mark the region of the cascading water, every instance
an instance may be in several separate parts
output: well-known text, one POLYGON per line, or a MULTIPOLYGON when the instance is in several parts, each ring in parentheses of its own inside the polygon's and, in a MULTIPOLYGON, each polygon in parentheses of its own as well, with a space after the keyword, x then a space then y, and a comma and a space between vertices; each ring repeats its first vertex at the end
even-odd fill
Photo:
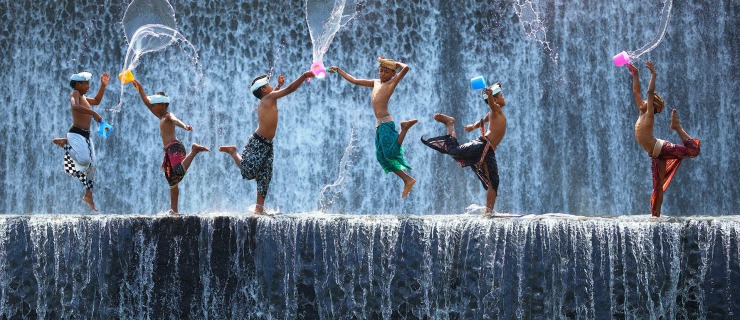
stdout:
MULTIPOLYGON (((368 91, 331 76, 304 86, 279 102, 280 120, 275 143, 275 171, 266 205, 287 214, 275 217, 257 217, 243 214, 253 202, 255 185, 242 179, 227 155, 215 151, 196 158, 180 187, 180 210, 198 215, 169 216, 151 215, 169 208, 169 190, 159 167, 162 156, 158 125, 130 85, 122 88, 114 78, 98 111, 117 128, 111 137, 96 142, 99 165, 94 197, 102 215, 87 216, 80 183, 62 172, 62 151, 49 142, 70 128, 68 75, 83 70, 94 72, 91 91, 98 90, 100 72, 118 73, 127 60, 126 3, 84 1, 66 5, 51 1, 0 2, 0 67, 7 82, 2 97, 0 182, 0 318, 436 318, 734 318, 740 313, 740 222, 736 216, 740 202, 737 92, 738 82, 737 1, 671 3, 667 32, 658 13, 665 3, 582 1, 432 1, 402 2, 363 1, 351 22, 340 27, 324 53, 328 60, 360 78, 376 78, 378 55, 406 61, 412 68, 392 97, 389 108, 395 119, 420 118, 403 145, 418 181, 408 199, 398 199, 402 188, 397 178, 383 174, 373 155, 374 120, 368 91), (611 65, 612 54, 641 45, 664 34, 658 45, 640 58, 656 61, 657 89, 680 114, 686 131, 702 140, 702 155, 685 161, 667 192, 663 209, 670 218, 648 219, 651 186, 649 159, 635 142, 633 128, 637 116, 628 72, 611 65), (483 203, 484 193, 471 173, 419 143, 419 137, 444 134, 444 127, 430 118, 438 111, 455 116, 460 139, 472 138, 461 127, 478 119, 486 112, 478 92, 470 91, 468 79, 480 75, 504 83, 508 131, 496 153, 502 178, 496 210, 524 214, 559 212, 586 216, 528 216, 518 219, 483 219, 463 212, 470 205, 483 203), (121 112, 106 111, 119 103, 121 112)), ((253 77, 271 71, 293 81, 314 59, 305 6, 291 2, 213 1, 172 2, 174 28, 190 42, 141 56, 135 75, 150 91, 165 91, 174 99, 169 109, 196 129, 191 133, 178 131, 179 139, 212 147, 244 143, 256 126, 256 100, 247 89, 253 77)), ((678 142, 666 116, 656 118, 656 136, 678 142)))

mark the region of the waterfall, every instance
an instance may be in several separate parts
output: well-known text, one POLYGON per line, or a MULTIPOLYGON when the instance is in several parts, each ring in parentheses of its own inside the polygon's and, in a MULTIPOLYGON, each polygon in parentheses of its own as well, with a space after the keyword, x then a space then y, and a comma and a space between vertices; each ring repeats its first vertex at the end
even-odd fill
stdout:
POLYGON ((0 317, 55 318, 298 318, 327 319, 348 318, 479 319, 488 318, 638 318, 643 319, 682 318, 698 319, 729 318, 740 313, 740 259, 740 221, 735 217, 670 218, 652 222, 649 217, 584 218, 566 215, 532 215, 517 219, 484 219, 473 215, 377 216, 331 215, 317 213, 262 217, 222 214, 175 217, 101 215, 97 216, 1 215, 0 225, 0 317))
MULTIPOLYGON (((655 11, 661 4, 645 5, 642 1, 543 1, 455 2, 431 0, 396 4, 367 1, 358 8, 356 17, 338 31, 325 56, 325 65, 337 65, 360 78, 377 78, 377 57, 383 55, 409 63, 411 69, 390 100, 390 111, 395 119, 420 118, 403 145, 417 183, 408 199, 400 200, 402 186, 398 177, 384 174, 374 158, 374 122, 368 89, 354 86, 334 75, 303 86, 279 102, 280 118, 275 144, 274 174, 266 206, 286 212, 304 212, 319 209, 322 188, 339 180, 346 184, 326 210, 339 213, 360 214, 408 213, 419 214, 461 213, 467 205, 484 203, 484 192, 469 170, 460 168, 450 159, 420 144, 418 138, 444 134, 444 127, 430 118, 439 111, 456 117, 461 140, 473 139, 477 133, 465 134, 461 126, 479 119, 486 111, 478 93, 469 89, 468 79, 480 74, 503 83, 508 123, 506 136, 496 151, 501 179, 496 210, 515 213, 648 214, 651 184, 649 159, 634 140, 633 126, 638 114, 631 93, 631 80, 626 69, 613 67, 611 55, 645 44, 661 30, 655 11), (356 156, 347 177, 337 178, 341 159, 350 142, 352 126, 356 125, 356 156)), ((80 183, 62 173, 62 151, 49 141, 64 134, 71 124, 68 76, 83 69, 94 73, 91 94, 99 88, 101 72, 117 74, 125 58, 126 42, 121 22, 126 2, 84 1, 66 5, 51 1, 23 2, 3 1, 0 5, 6 21, 0 29, 2 69, 9 86, 1 94, 5 116, 0 120, 2 137, 0 213, 73 213, 86 211, 80 183)), ((241 149, 256 126, 256 100, 247 89, 253 78, 272 69, 292 81, 310 66, 312 47, 303 6, 293 3, 240 1, 224 3, 195 1, 173 3, 179 30, 198 51, 199 67, 195 72, 185 48, 174 47, 142 57, 135 75, 150 92, 165 91, 174 99, 169 109, 195 130, 191 133, 181 130, 176 133, 186 146, 197 142, 214 150, 221 145, 235 144, 241 149)), ((653 59, 658 73, 657 88, 670 106, 678 109, 686 131, 702 140, 702 155, 684 162, 667 193, 663 207, 666 214, 734 214, 740 201, 737 127, 738 45, 734 38, 738 7, 735 1, 674 3, 666 34, 659 46, 635 63, 642 69, 643 89, 648 81, 644 60, 653 59)), ((168 189, 159 167, 163 156, 156 119, 149 114, 131 85, 122 90, 114 77, 98 110, 117 129, 111 138, 96 141, 100 161, 95 191, 96 203, 103 213, 155 213, 169 208, 168 189), (104 111, 117 105, 119 94, 124 98, 121 113, 104 111)), ((243 180, 227 155, 213 152, 197 156, 180 188, 180 207, 184 212, 243 211, 254 202, 255 183, 243 180)), ((669 118, 661 113, 656 120, 656 136, 678 143, 678 136, 669 129, 669 118)))

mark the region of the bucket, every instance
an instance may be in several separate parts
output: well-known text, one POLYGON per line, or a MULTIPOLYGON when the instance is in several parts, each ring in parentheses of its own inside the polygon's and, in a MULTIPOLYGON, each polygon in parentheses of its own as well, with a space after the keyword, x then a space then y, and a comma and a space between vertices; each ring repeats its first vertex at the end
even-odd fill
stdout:
POLYGON ((134 76, 131 70, 128 69, 123 71, 118 75, 120 81, 124 84, 126 84, 135 80, 134 76))
POLYGON ((479 90, 483 89, 487 87, 485 78, 482 76, 479 76, 475 77, 470 80, 472 90, 479 90))

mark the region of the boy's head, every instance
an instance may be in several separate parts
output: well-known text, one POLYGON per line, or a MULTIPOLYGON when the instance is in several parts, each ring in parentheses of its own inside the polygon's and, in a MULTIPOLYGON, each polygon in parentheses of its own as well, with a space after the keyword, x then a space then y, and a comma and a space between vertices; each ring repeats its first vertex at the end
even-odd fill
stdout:
POLYGON ((396 61, 382 57, 378 57, 379 67, 378 71, 381 82, 387 81, 391 79, 395 76, 396 72, 396 61))
POLYGON ((70 87, 73 89, 78 91, 83 94, 87 93, 89 89, 89 83, 92 77, 92 74, 88 72, 79 72, 81 73, 73 74, 70 78, 70 87))
MULTIPOLYGON (((497 82, 487 88, 491 90, 493 99, 494 98, 495 103, 502 107, 506 104, 502 89, 500 82, 497 82)), ((486 93, 484 91, 483 95, 483 99, 486 104, 488 104, 488 97, 486 93)))
POLYGON ((662 112, 662 111, 664 107, 664 99, 656 92, 654 92, 654 97, 653 101, 654 111, 655 114, 662 112))
POLYGON ((251 85, 250 90, 256 98, 260 99, 266 95, 272 92, 273 90, 269 83, 269 78, 266 74, 257 77, 253 80, 251 85))
POLYGON ((163 92, 157 92, 157 94, 149 96, 147 96, 148 100, 149 100, 150 104, 152 104, 154 108, 158 108, 163 110, 167 109, 170 102, 170 97, 169 97, 163 92))

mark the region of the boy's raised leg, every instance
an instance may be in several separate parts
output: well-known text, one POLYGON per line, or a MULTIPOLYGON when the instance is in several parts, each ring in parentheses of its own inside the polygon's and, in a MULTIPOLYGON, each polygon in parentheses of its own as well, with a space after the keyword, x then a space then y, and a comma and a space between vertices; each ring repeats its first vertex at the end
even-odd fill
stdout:
POLYGON ((242 158, 241 157, 237 152, 237 147, 234 145, 230 145, 228 146, 223 146, 219 147, 219 151, 226 153, 232 156, 237 166, 241 165, 242 158))
POLYGON ((68 138, 54 138, 52 142, 60 147, 64 147, 64 145, 66 145, 68 140, 66 139, 68 138))
POLYGON ((438 113, 434 115, 434 120, 444 124, 446 126, 447 132, 451 136, 456 138, 456 133, 454 128, 455 120, 453 117, 444 114, 438 113))
POLYGON ((397 139, 398 144, 401 146, 405 138, 405 136, 408 130, 409 129, 419 121, 416 119, 411 119, 413 120, 402 121, 400 124, 401 130, 397 139))
POLYGON ((185 169, 187 171, 192 161, 197 154, 201 152, 210 152, 210 149, 207 148, 203 146, 193 143, 191 146, 191 151, 188 153, 183 161, 183 166, 185 169))

